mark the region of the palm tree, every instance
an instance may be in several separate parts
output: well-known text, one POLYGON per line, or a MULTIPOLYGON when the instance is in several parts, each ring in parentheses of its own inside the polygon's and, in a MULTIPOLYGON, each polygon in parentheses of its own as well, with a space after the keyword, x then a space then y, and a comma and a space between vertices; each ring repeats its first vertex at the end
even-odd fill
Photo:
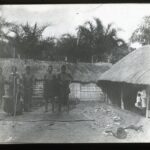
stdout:
POLYGON ((6 37, 9 33, 9 29, 12 25, 12 23, 6 21, 4 18, 0 17, 0 40, 3 41, 7 39, 5 39, 6 37))
POLYGON ((145 16, 143 19, 143 21, 138 27, 132 34, 131 38, 130 39, 131 43, 138 42, 143 45, 150 44, 150 16, 145 16))
POLYGON ((59 40, 58 38, 57 45, 57 54, 65 57, 68 57, 68 61, 73 61, 73 62, 77 60, 73 60, 78 57, 77 54, 78 56, 77 48, 76 50, 77 45, 76 40, 77 42, 77 37, 73 35, 66 33, 68 34, 63 34, 59 40))
POLYGON ((113 28, 112 24, 108 24, 108 26, 106 27, 103 25, 99 18, 94 18, 95 24, 95 26, 92 22, 88 21, 83 24, 85 25, 80 26, 77 28, 78 32, 78 35, 80 35, 79 40, 78 42, 81 47, 82 44, 82 48, 87 50, 90 56, 91 56, 95 54, 99 55, 102 61, 104 61, 106 56, 110 56, 114 54, 112 54, 112 49, 113 49, 125 44, 124 40, 120 39, 117 34, 120 29, 113 28))
POLYGON ((13 24, 13 25, 10 30, 10 32, 14 33, 14 36, 7 36, 7 37, 12 45, 16 48, 17 52, 23 56, 23 57, 32 58, 36 58, 34 57, 41 54, 41 51, 38 46, 40 42, 42 39, 42 34, 44 31, 48 26, 49 25, 47 25, 40 27, 36 23, 32 26, 29 25, 28 22, 24 25, 19 25, 13 24))
POLYGON ((13 25, 11 23, 6 21, 4 18, 0 17, 0 57, 11 57, 11 49, 10 51, 11 48, 8 44, 7 36, 9 33, 9 28, 13 25))

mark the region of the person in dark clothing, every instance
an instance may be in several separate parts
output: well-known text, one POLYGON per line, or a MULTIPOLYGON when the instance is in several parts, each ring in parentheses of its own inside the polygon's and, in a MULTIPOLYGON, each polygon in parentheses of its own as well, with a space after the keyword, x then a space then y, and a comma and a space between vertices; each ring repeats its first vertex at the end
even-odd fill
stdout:
POLYGON ((59 94, 59 84, 58 77, 55 75, 53 75, 52 84, 53 89, 51 102, 52 104, 52 112, 54 112, 54 106, 55 102, 58 102, 59 94))
POLYGON ((52 104, 52 111, 54 111, 54 97, 57 96, 58 89, 56 88, 58 88, 57 84, 57 80, 56 75, 52 73, 53 71, 53 67, 50 65, 48 68, 47 72, 44 76, 44 92, 45 108, 45 112, 48 112, 48 101, 50 100, 52 104))
POLYGON ((52 80, 53 93, 52 96, 54 97, 58 97, 59 95, 59 83, 57 75, 54 74, 52 80))
POLYGON ((23 89, 24 104, 24 111, 29 112, 27 111, 31 111, 32 105, 32 98, 33 88, 34 80, 34 76, 31 72, 31 70, 30 66, 27 66, 26 68, 26 72, 24 73, 22 77, 23 89))
POLYGON ((61 68, 61 72, 58 76, 59 84, 59 94, 60 102, 59 111, 61 111, 61 104, 66 105, 67 105, 68 109, 69 112, 69 96, 70 90, 69 86, 71 81, 73 80, 72 76, 68 73, 66 71, 66 67, 64 64, 61 68))
POLYGON ((5 80, 3 74, 2 73, 3 71, 1 67, 0 68, 0 106, 2 103, 2 97, 4 94, 4 84, 5 80))

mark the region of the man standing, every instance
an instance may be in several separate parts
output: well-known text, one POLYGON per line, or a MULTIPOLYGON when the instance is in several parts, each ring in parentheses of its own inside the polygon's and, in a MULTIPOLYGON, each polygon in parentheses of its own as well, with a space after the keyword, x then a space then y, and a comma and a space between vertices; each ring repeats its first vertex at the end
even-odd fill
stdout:
POLYGON ((2 97, 4 94, 4 81, 5 83, 4 77, 2 73, 2 68, 0 66, 0 106, 2 103, 2 97))
POLYGON ((16 66, 12 66, 12 71, 9 77, 9 82, 8 80, 9 86, 9 94, 10 100, 9 98, 6 102, 5 100, 4 107, 4 111, 12 115, 18 114, 22 114, 22 104, 20 100, 20 77, 17 71, 17 67, 16 66))
POLYGON ((23 82, 23 87, 24 101, 24 111, 29 112, 27 111, 31 111, 32 103, 32 95, 33 91, 34 77, 32 73, 31 74, 31 70, 30 66, 27 66, 26 68, 26 72, 24 73, 22 78, 23 82))
POLYGON ((60 96, 59 94, 60 98, 60 102, 59 111, 61 111, 61 104, 66 105, 67 105, 68 109, 69 112, 69 96, 70 90, 69 85, 72 80, 73 80, 72 76, 68 73, 66 71, 66 66, 64 65, 62 65, 61 70, 61 72, 58 76, 59 83, 60 89, 60 94, 59 92, 60 96))
MULTIPOLYGON (((44 86, 43 84, 44 88, 44 93, 45 107, 45 112, 48 112, 48 104, 49 98, 51 100, 53 106, 53 100, 55 94, 54 93, 56 92, 54 88, 54 79, 55 75, 51 72, 53 72, 53 67, 50 65, 48 68, 47 72, 44 76, 44 86)), ((54 107, 52 106, 52 111, 54 111, 54 107)))

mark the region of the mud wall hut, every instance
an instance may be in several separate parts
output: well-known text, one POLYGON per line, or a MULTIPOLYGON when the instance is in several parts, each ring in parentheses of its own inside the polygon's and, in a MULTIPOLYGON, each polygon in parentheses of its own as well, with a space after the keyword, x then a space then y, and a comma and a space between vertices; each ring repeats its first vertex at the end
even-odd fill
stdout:
POLYGON ((146 89, 147 93, 147 111, 146 115, 148 118, 149 114, 149 95, 150 89, 149 91, 150 81, 150 46, 148 45, 140 48, 132 52, 119 61, 115 64, 107 71, 99 77, 98 81, 98 85, 102 88, 106 95, 106 100, 111 103, 119 106, 123 109, 127 109, 132 110, 136 107, 134 106, 136 99, 137 91, 142 88, 146 89))
POLYGON ((71 89, 70 98, 76 98, 81 100, 79 101, 99 101, 104 99, 103 97, 103 93, 100 87, 98 86, 97 85, 97 80, 99 76, 107 70, 110 69, 111 65, 111 64, 106 63, 102 63, 102 64, 98 66, 90 63, 79 63, 77 64, 69 64, 67 65, 68 71, 72 74, 73 78, 73 81, 70 86, 71 89))

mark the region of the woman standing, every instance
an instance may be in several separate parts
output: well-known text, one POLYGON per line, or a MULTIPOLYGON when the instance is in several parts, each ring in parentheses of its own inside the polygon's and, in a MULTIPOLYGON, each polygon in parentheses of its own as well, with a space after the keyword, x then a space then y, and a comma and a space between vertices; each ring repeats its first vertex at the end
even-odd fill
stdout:
POLYGON ((141 115, 145 116, 146 114, 146 98, 147 100, 146 92, 143 88, 142 90, 138 91, 135 105, 140 111, 141 113, 141 115))
POLYGON ((9 86, 9 97, 11 97, 7 100, 5 100, 4 107, 4 111, 12 115, 17 114, 22 114, 22 104, 20 100, 20 77, 17 71, 17 70, 16 66, 13 66, 12 69, 12 71, 9 77, 9 82, 8 80, 9 86))

